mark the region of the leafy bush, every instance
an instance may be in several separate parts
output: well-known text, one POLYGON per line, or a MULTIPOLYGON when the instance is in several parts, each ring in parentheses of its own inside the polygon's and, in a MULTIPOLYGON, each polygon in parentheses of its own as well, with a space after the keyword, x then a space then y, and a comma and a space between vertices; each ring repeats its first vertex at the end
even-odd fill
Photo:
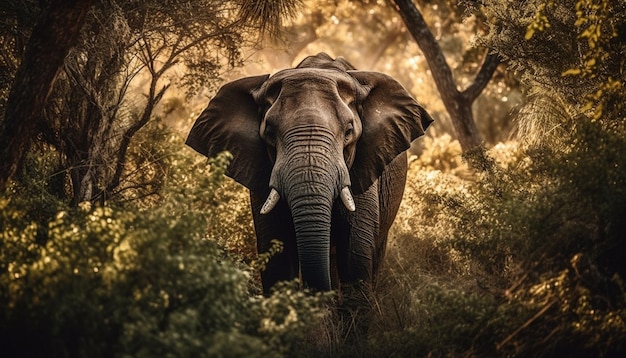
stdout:
POLYGON ((370 331, 358 341, 345 338, 345 325, 327 304, 329 296, 302 292, 294 282, 278 286, 270 297, 259 297, 256 273, 232 253, 262 268, 264 257, 257 259, 246 236, 251 234, 246 194, 235 183, 223 181, 224 168, 230 157, 225 153, 207 163, 183 149, 179 139, 167 144, 159 193, 148 200, 123 201, 104 207, 84 204, 72 209, 42 188, 51 188, 49 171, 37 169, 51 164, 45 157, 33 157, 26 176, 0 199, 0 286, 0 338, 3 351, 25 356, 375 356, 479 355, 543 356, 561 354, 616 355, 626 350, 626 301, 622 280, 626 202, 626 172, 620 159, 626 156, 626 142, 621 128, 582 120, 567 130, 559 150, 547 147, 521 148, 512 143, 498 145, 489 151, 495 163, 488 172, 475 173, 461 160, 453 142, 444 137, 411 163, 404 201, 392 232, 387 258, 366 315, 370 331))
POLYGON ((415 160, 410 170, 405 199, 395 226, 395 237, 391 242, 386 270, 387 282, 380 289, 378 307, 383 307, 377 323, 383 333, 376 336, 382 352, 393 347, 400 356, 410 355, 411 351, 440 355, 456 354, 540 356, 559 354, 613 355, 626 349, 626 298, 622 280, 626 226, 623 222, 626 212, 626 171, 620 159, 626 157, 626 140, 622 129, 603 127, 601 123, 582 119, 566 130, 572 134, 562 139, 566 149, 552 149, 546 146, 525 150, 509 145, 498 145, 490 151, 497 164, 491 171, 459 176, 463 171, 438 171, 415 160))
POLYGON ((178 198, 173 202, 179 205, 188 205, 186 209, 207 217, 207 229, 212 239, 224 248, 249 264, 256 258, 256 243, 250 206, 248 190, 233 180, 224 176, 225 168, 233 157, 228 153, 221 153, 217 157, 208 160, 184 145, 180 137, 160 121, 153 121, 140 131, 134 144, 130 149, 128 172, 124 183, 128 189, 122 187, 121 191, 126 193, 121 200, 128 201, 136 201, 141 197, 141 202, 133 204, 149 208, 163 204, 164 196, 172 195, 178 198), (151 188, 153 193, 145 192, 151 188))
POLYGON ((528 149, 509 143, 497 145, 488 152, 495 164, 485 173, 472 172, 463 162, 452 167, 436 167, 434 158, 460 154, 445 153, 445 147, 455 150, 446 137, 431 150, 411 162, 404 199, 392 231, 386 261, 381 272, 370 309, 370 328, 366 340, 354 343, 335 336, 335 347, 326 356, 376 357, 381 356, 552 356, 556 355, 619 356, 626 348, 626 302, 620 262, 624 259, 624 226, 622 222, 626 207, 626 172, 618 159, 626 155, 626 142, 621 132, 604 128, 598 123, 581 121, 566 130, 572 134, 562 139, 564 145, 552 150, 545 146, 528 149))
POLYGON ((21 196, 20 185, 14 185, 11 195, 0 197, 0 287, 0 343, 4 353, 13 356, 147 356, 251 356, 285 356, 303 349, 298 340, 325 315, 324 296, 306 294, 289 286, 280 286, 272 296, 265 298, 249 294, 253 286, 251 271, 236 261, 218 245, 213 232, 207 233, 213 196, 222 181, 224 165, 228 162, 228 155, 223 155, 212 161, 210 172, 204 163, 189 163, 191 156, 182 151, 171 163, 191 164, 176 166, 165 180, 158 204, 143 210, 129 204, 102 207, 85 203, 76 208, 69 208, 47 196, 50 207, 62 208, 56 214, 38 221, 30 214, 42 198, 21 196))

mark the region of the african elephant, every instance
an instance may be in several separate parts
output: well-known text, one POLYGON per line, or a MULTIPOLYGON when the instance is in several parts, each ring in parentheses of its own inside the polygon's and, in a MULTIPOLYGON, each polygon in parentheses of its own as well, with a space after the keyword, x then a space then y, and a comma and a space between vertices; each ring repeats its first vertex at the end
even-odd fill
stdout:
POLYGON ((224 85, 197 119, 188 136, 186 144, 205 156, 211 157, 226 149, 232 153, 233 159, 226 174, 249 189, 259 253, 267 251, 273 238, 283 241, 283 252, 272 257, 261 276, 265 294, 277 281, 295 279, 300 273, 304 286, 316 290, 331 290, 331 246, 336 255, 336 268, 341 283, 372 282, 384 255, 388 232, 398 210, 404 190, 407 166, 406 151, 413 139, 422 136, 433 119, 396 80, 382 73, 358 71, 342 58, 334 60, 324 53, 305 58, 296 68, 282 70, 273 75, 263 75, 243 78, 224 85))

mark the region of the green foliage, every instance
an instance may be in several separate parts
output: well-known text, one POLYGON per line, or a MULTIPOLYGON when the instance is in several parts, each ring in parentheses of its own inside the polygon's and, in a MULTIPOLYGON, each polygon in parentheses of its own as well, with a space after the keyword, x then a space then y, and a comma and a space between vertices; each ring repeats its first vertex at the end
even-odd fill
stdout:
POLYGON ((375 338, 370 342, 373 354, 366 356, 377 357, 391 351, 397 356, 405 357, 416 356, 457 356, 465 354, 475 354, 481 356, 497 356, 496 348, 493 344, 493 338, 498 335, 501 329, 512 323, 511 319, 515 318, 511 312, 505 312, 491 296, 475 294, 451 285, 429 281, 405 293, 413 296, 411 322, 403 317, 403 325, 394 327, 375 338))
POLYGON ((290 357, 305 355, 309 347, 301 343, 310 338, 311 332, 319 328, 324 321, 328 318, 332 311, 328 306, 320 306, 320 303, 330 304, 334 295, 332 292, 323 293, 319 292, 314 294, 306 290, 301 290, 298 280, 290 282, 280 282, 273 288, 270 296, 260 302, 260 314, 263 318, 260 322, 259 331, 267 344, 274 349, 274 353, 290 357))
MULTIPOLYGON (((466 287, 457 293, 466 296, 479 291, 479 298, 467 306, 470 311, 486 306, 492 318, 488 323, 475 317, 474 322, 484 327, 475 332, 471 343, 459 341, 455 333, 445 338, 449 347, 465 347, 470 354, 536 356, 571 355, 620 356, 626 348, 625 298, 622 280, 626 230, 623 220, 626 214, 626 169, 622 164, 626 151, 623 109, 623 42, 615 40, 624 30, 625 7, 621 2, 591 1, 530 1, 518 4, 494 1, 484 3, 487 16, 492 19, 487 43, 516 69, 532 95, 519 112, 519 137, 524 145, 500 158, 497 146, 491 150, 498 165, 474 177, 450 178, 451 173, 429 172, 418 175, 415 184, 409 184, 409 192, 423 212, 417 218, 407 220, 408 227, 421 234, 422 251, 453 260, 440 260, 455 276, 443 275, 454 282, 463 282, 466 287), (470 285, 462 277, 471 277, 477 285, 470 285)), ((424 296, 418 291, 419 302, 424 302, 424 296)), ((422 278, 429 269, 421 267, 422 278)), ((438 276, 430 279, 442 281, 441 272, 438 276)))
POLYGON ((618 28, 623 32, 626 25, 626 6, 620 9, 616 6, 611 6, 608 0, 579 0, 576 4, 576 20, 574 24, 577 29, 579 40, 587 42, 587 47, 580 58, 581 64, 564 72, 562 76, 573 76, 585 79, 599 77, 599 83, 595 92, 586 94, 586 102, 581 111, 586 112, 591 112, 594 119, 599 119, 606 110, 623 114, 624 107, 623 103, 617 102, 616 98, 623 97, 624 87, 624 74, 609 72, 620 67, 623 71, 623 64, 619 65, 615 63, 615 59, 611 57, 611 52, 623 50, 624 45, 619 45, 619 41, 615 38, 619 37, 618 28), (612 70, 606 71, 607 66, 612 70))
MULTIPOLYGON (((41 198, 21 196, 20 185, 14 185, 11 194, 0 199, 0 286, 4 288, 0 293, 0 343, 4 352, 13 356, 210 356, 283 356, 299 350, 298 340, 323 317, 322 296, 308 295, 289 286, 278 287, 271 297, 265 298, 250 295, 252 273, 218 246, 212 232, 205 234, 211 217, 205 213, 212 209, 211 196, 221 183, 229 155, 225 153, 212 160, 210 171, 205 164, 172 166, 169 177, 164 179, 159 201, 147 209, 127 204, 102 207, 84 203, 75 208, 62 208, 50 217, 34 217, 28 214, 41 198)), ((172 156, 172 163, 193 161, 187 150, 172 156)))
MULTIPOLYGON (((241 49, 251 36, 249 27, 236 17, 237 2, 221 1, 163 1, 142 0, 94 2, 87 14, 78 39, 68 54, 50 93, 38 94, 38 98, 46 98, 46 108, 32 142, 54 148, 58 156, 58 174, 69 184, 57 195, 65 195, 74 206, 83 201, 103 203, 126 189, 145 187, 142 194, 153 195, 158 189, 159 176, 150 171, 130 171, 132 176, 125 184, 127 169, 127 151, 131 140, 139 130, 156 117, 158 105, 165 94, 175 88, 191 97, 201 91, 216 85, 224 70, 242 64, 241 49), (145 183, 138 179, 148 179, 145 183)), ((0 49, 0 83, 5 84, 0 91, 0 113, 4 113, 4 105, 34 24, 45 4, 33 1, 6 1, 0 8, 0 35, 3 45, 0 49)))
POLYGON ((525 325, 517 329, 508 322, 511 337, 499 337, 498 350, 526 355, 541 352, 587 352, 591 354, 604 354, 625 349, 621 344, 626 338, 626 324, 623 318, 626 303, 621 278, 626 274, 622 266, 626 232, 622 219, 626 213, 626 171, 620 159, 626 155, 626 144, 623 131, 607 131, 596 123, 582 120, 570 129, 574 132, 567 140, 567 151, 555 151, 544 148, 524 155, 491 173, 482 173, 477 182, 457 191, 438 192, 422 187, 421 194, 442 210, 438 219, 447 221, 450 225, 439 242, 461 257, 459 263, 467 266, 482 288, 492 292, 506 292, 505 312, 518 305, 524 307, 523 313, 535 312, 538 317, 527 316, 525 325))
POLYGON ((566 128, 558 146, 517 147, 514 143, 493 147, 488 153, 494 162, 490 171, 472 173, 464 163, 451 167, 438 167, 436 158, 444 158, 456 150, 447 138, 435 139, 428 150, 411 163, 405 197, 395 224, 386 262, 372 304, 372 322, 365 349, 339 345, 339 352, 359 352, 355 356, 372 357, 384 355, 405 356, 553 356, 557 355, 620 356, 626 349, 626 293, 622 279, 626 231, 623 218, 626 213, 626 171, 620 159, 626 155, 626 141, 623 129, 607 128, 590 119, 582 119, 566 128))
POLYGON ((283 242, 278 240, 271 240, 271 245, 269 249, 265 252, 259 253, 257 259, 252 262, 252 267, 257 270, 261 271, 265 269, 266 265, 268 264, 271 257, 282 252, 283 250, 283 242))
POLYGON ((112 193, 111 202, 131 204, 146 209, 171 202, 177 206, 171 210, 181 210, 183 206, 189 211, 193 211, 206 216, 208 221, 207 229, 218 244, 249 264, 256 258, 256 247, 253 224, 250 207, 248 190, 234 181, 224 176, 225 169, 233 156, 227 152, 221 153, 215 158, 207 160, 184 145, 183 139, 162 121, 157 119, 149 123, 137 133, 128 150, 126 167, 120 187, 112 193), (177 200, 165 200, 169 196, 175 197, 177 200))
POLYGON ((145 125, 134 137, 127 150, 125 167, 119 186, 109 193, 109 201, 120 203, 130 203, 141 208, 146 208, 163 200, 163 189, 174 190, 171 185, 167 186, 168 180, 180 180, 181 188, 188 188, 191 184, 182 180, 180 172, 186 172, 190 170, 206 171, 206 167, 185 158, 179 154, 183 145, 181 138, 175 134, 162 120, 156 118, 145 125))
POLYGON ((483 38, 487 45, 509 62, 510 66, 518 71, 524 82, 538 92, 557 98, 557 102, 565 103, 570 116, 575 117, 582 113, 596 119, 624 119, 624 86, 625 76, 623 56, 626 44, 622 40, 626 31, 626 4, 621 1, 593 0, 570 0, 557 2, 549 0, 535 0, 519 4, 510 2, 488 1, 484 4, 486 15, 493 19, 489 34, 483 38))

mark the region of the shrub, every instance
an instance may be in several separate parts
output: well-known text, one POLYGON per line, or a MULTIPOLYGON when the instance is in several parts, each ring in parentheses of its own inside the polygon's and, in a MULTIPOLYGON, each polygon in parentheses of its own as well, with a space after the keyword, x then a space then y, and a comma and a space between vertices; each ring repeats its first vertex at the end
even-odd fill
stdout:
MULTIPOLYGON (((11 196, 0 197, 0 287, 0 344, 4 353, 13 356, 72 356, 76 357, 121 356, 174 356, 225 357, 286 356, 303 349, 298 340, 325 315, 324 296, 303 294, 291 286, 280 286, 270 298, 251 295, 252 272, 220 247, 214 232, 207 232, 213 195, 220 183, 228 156, 223 155, 211 162, 211 171, 202 168, 207 164, 182 166, 170 172, 157 205, 142 210, 128 203, 102 207, 84 203, 75 209, 58 204, 62 209, 50 217, 38 220, 29 214, 41 199, 36 197, 23 197, 15 185, 11 196)), ((187 161, 183 154, 172 162, 187 161)))
POLYGON ((497 164, 489 171, 469 175, 464 169, 438 170, 418 159, 411 164, 404 201, 394 227, 382 280, 377 290, 375 329, 370 334, 367 357, 390 352, 398 356, 426 355, 531 356, 572 355, 608 356, 621 355, 626 348, 626 302, 623 282, 624 238, 626 234, 623 218, 626 214, 626 172, 620 159, 626 157, 626 140, 622 129, 582 119, 565 130, 571 134, 562 139, 562 147, 552 148, 545 146, 526 149, 510 144, 496 146, 488 152, 497 164))
POLYGON ((566 150, 559 152, 543 150, 533 154, 537 174, 546 178, 553 194, 535 199, 541 204, 542 214, 534 223, 533 230, 527 238, 530 244, 524 265, 529 277, 511 293, 515 299, 532 306, 537 313, 528 328, 510 341, 521 353, 532 352, 610 356, 623 354, 626 349, 626 298, 622 279, 626 273, 623 265, 626 248, 626 225, 623 219, 626 215, 626 171, 623 161, 626 151, 624 128, 617 126, 604 127, 602 122, 581 119, 569 128, 573 134, 568 138, 566 150))

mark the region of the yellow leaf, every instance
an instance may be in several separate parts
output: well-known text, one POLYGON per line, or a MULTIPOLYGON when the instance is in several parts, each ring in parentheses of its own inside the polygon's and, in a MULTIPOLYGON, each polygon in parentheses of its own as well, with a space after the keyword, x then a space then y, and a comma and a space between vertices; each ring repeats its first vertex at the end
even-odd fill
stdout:
POLYGON ((593 30, 593 27, 591 26, 586 29, 579 35, 581 38, 585 38, 585 37, 589 38, 592 34, 593 30))
POLYGON ((618 80, 615 80, 609 77, 609 78, 606 85, 607 89, 613 90, 618 89, 622 87, 622 83, 618 80))
POLYGON ((571 68, 573 69, 569 69, 561 74, 562 76, 575 75, 579 75, 582 71, 580 69, 576 68, 571 68))
POLYGON ((588 102, 581 108, 581 112, 585 112, 591 110, 593 107, 593 103, 590 101, 588 102))
POLYGON ((599 120, 603 113, 603 103, 599 104, 595 111, 593 118, 593 120, 599 120))
POLYGON ((596 63, 596 59, 594 58, 592 58, 586 62, 586 67, 589 68, 594 67, 596 63))
POLYGON ((593 95, 592 94, 592 98, 596 99, 596 100, 600 99, 601 95, 602 97, 603 91, 604 90, 600 89, 593 95))

